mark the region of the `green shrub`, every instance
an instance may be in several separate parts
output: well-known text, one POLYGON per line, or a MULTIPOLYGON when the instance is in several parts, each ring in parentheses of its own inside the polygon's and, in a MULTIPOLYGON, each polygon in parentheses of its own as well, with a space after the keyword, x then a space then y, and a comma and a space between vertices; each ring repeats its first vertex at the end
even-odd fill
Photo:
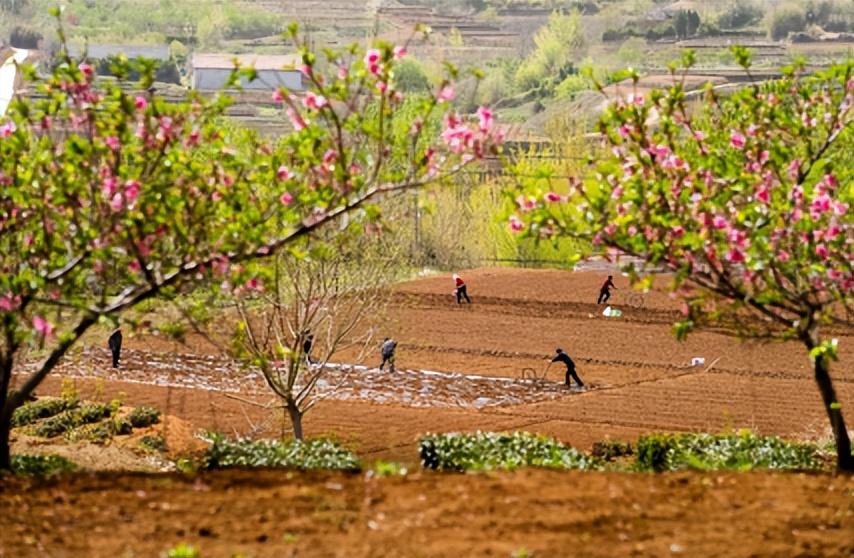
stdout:
POLYGON ((768 13, 768 34, 771 39, 776 40, 780 40, 786 38, 791 33, 805 32, 807 23, 804 9, 800 5, 789 4, 774 12, 768 13))
POLYGON ((117 435, 129 435, 133 430, 132 424, 124 419, 110 419, 102 422, 96 425, 87 432, 85 437, 95 442, 103 443, 117 435))
POLYGON ((25 404, 14 411, 11 422, 13 428, 31 424, 39 420, 52 417, 68 410, 76 408, 80 402, 75 398, 52 398, 48 399, 39 399, 33 402, 25 404))
POLYGON ((636 469, 650 471, 670 471, 686 468, 705 470, 741 470, 764 469, 815 468, 820 466, 817 454, 817 448, 811 445, 786 442, 775 436, 760 437, 749 431, 744 431, 736 434, 713 435, 704 433, 678 434, 656 434, 641 437, 637 443, 636 469))
POLYGON ((608 28, 603 33, 601 38, 602 42, 614 42, 622 39, 626 37, 626 33, 620 29, 608 28))
POLYGON ((142 428, 150 426, 159 422, 160 416, 160 411, 156 408, 145 406, 135 408, 128 416, 128 419, 133 427, 138 428, 142 428))
POLYGON ((591 451, 592 455, 605 461, 612 461, 617 458, 626 456, 630 456, 634 454, 634 449, 631 443, 619 440, 602 440, 594 443, 591 451))
POLYGON ((729 29, 736 29, 754 25, 760 22, 764 14, 762 7, 754 0, 742 0, 733 4, 719 15, 717 21, 720 28, 729 29))
POLYGON ((169 450, 165 439, 160 436, 145 436, 140 440, 139 445, 144 449, 151 452, 165 452, 169 450))
POLYGON ((78 408, 69 410, 47 419, 35 428, 34 435, 48 438, 58 436, 82 425, 96 423, 111 415, 111 406, 104 404, 89 404, 78 408))
POLYGON ((552 438, 521 432, 506 434, 486 432, 472 433, 429 434, 421 438, 419 448, 422 465, 426 468, 441 470, 455 470, 460 471, 498 469, 515 469, 521 467, 536 467, 586 469, 601 469, 601 462, 572 448, 566 447, 552 438))
POLYGON ((362 468, 359 459, 353 452, 328 439, 315 439, 300 441, 251 440, 247 439, 232 441, 219 433, 213 433, 208 436, 212 444, 205 456, 205 467, 211 469, 233 467, 280 467, 304 469, 327 469, 352 470, 362 468))
POLYGON ((11 469, 14 474, 22 476, 45 476, 60 473, 79 471, 79 467, 69 460, 63 457, 56 455, 13 454, 10 458, 11 462, 11 469))

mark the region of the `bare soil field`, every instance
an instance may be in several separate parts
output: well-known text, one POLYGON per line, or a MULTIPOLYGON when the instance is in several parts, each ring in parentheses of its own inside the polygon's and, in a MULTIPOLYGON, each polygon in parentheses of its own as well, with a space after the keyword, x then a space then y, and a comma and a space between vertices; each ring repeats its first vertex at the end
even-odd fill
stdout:
MULTIPOLYGON (((0 556, 156 556, 183 540, 198 545, 206 556, 435 556, 458 555, 637 556, 854 556, 854 478, 825 475, 688 473, 657 475, 534 471, 475 475, 422 473, 417 462, 417 438, 426 432, 525 430, 549 435, 585 451, 602 438, 633 440, 641 434, 658 431, 718 431, 743 428, 799 440, 828 440, 826 421, 804 349, 796 343, 739 341, 720 327, 699 331, 680 344, 669 332, 680 305, 660 289, 645 293, 640 309, 628 304, 627 279, 618 275, 612 304, 623 314, 607 318, 595 301, 606 271, 573 272, 490 268, 459 272, 466 280, 473 304, 456 305, 450 275, 431 276, 395 287, 382 333, 398 340, 398 372, 377 372, 378 358, 346 373, 332 369, 324 400, 305 416, 306 436, 333 434, 370 464, 379 458, 408 464, 410 475, 379 479, 369 474, 317 474, 268 471, 223 471, 186 476, 103 472, 107 470, 158 471, 164 468, 119 439, 108 447, 64 448, 64 455, 86 454, 81 464, 99 472, 42 480, 4 480, 0 488, 0 556), (562 370, 547 362, 558 346, 572 355, 587 389, 565 389, 562 370), (521 380, 523 370, 548 371, 544 381, 521 380)), ((122 366, 114 371, 100 339, 66 360, 38 394, 59 395, 63 376, 71 379, 83 399, 122 398, 127 406, 154 405, 168 415, 159 431, 168 442, 167 460, 198 453, 197 429, 272 437, 288 434, 280 412, 264 406, 272 401, 258 376, 231 363, 198 337, 184 346, 150 335, 126 338, 122 366)), ((854 407, 854 333, 839 328, 840 360, 832 369, 843 408, 854 407)), ((12 451, 39 451, 40 444, 17 433, 12 451)), ((353 365, 345 352, 334 360, 353 365)), ((52 444, 40 443, 44 451, 58 452, 52 444)))

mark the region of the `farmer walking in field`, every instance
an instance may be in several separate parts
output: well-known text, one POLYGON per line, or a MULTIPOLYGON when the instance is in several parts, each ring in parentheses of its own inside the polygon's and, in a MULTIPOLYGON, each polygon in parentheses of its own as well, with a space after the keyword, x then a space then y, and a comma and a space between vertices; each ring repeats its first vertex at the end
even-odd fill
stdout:
POLYGON ((466 285, 463 279, 458 275, 454 273, 453 278, 455 285, 455 292, 458 304, 462 304, 461 303, 463 296, 469 305, 471 301, 467 294, 466 285))
POLYGON ((314 364, 311 356, 311 351, 313 343, 314 337, 313 333, 309 331, 304 331, 305 338, 303 344, 303 354, 306 360, 308 365, 314 364))
POLYGON ((565 382, 568 388, 571 386, 570 379, 571 378, 575 381, 579 388, 585 386, 576 373, 576 367, 574 361, 562 349, 558 348, 556 351, 557 355, 551 359, 551 363, 558 362, 563 362, 567 367, 565 382))
POLYGON ((119 363, 121 350, 122 340, 122 334, 120 329, 118 329, 108 338, 108 344, 112 354, 113 367, 117 368, 119 363))
POLYGON ((397 344, 397 342, 390 338, 386 337, 381 346, 382 361, 379 370, 382 371, 387 361, 389 363, 391 372, 395 372, 395 355, 394 355, 397 344))
POLYGON ((607 279, 603 284, 601 288, 597 304, 607 303, 611 296, 610 291, 611 288, 617 289, 613 282, 613 276, 609 275, 607 279))

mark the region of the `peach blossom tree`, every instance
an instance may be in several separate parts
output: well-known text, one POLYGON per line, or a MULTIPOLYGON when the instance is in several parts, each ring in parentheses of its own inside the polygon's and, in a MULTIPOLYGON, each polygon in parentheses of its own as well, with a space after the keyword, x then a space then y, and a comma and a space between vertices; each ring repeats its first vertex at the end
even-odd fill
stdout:
MULTIPOLYGON (((807 76, 799 64, 785 69, 782 79, 752 84, 727 95, 709 87, 695 104, 688 100, 679 76, 693 63, 693 54, 687 51, 680 67, 673 67, 673 86, 644 96, 634 89, 614 100, 599 124, 606 152, 593 174, 583 179, 573 178, 564 192, 531 191, 518 193, 518 210, 510 219, 510 228, 540 237, 570 236, 590 239, 597 254, 625 253, 643 260, 645 270, 662 269, 673 275, 672 290, 684 301, 683 318, 674 328, 680 337, 705 319, 758 332, 800 340, 806 350, 836 444, 839 470, 854 470, 849 437, 829 367, 837 357, 837 340, 831 337, 842 314, 851 310, 854 291, 854 223, 851 156, 854 131, 854 67, 850 62, 807 76)), ((749 73, 749 52, 735 48, 736 57, 749 73)))
MULTIPOLYGON (((122 313, 146 300, 170 295, 204 281, 232 293, 260 288, 256 262, 282 250, 345 214, 369 227, 378 215, 374 202, 386 195, 419 187, 457 172, 492 150, 497 139, 489 110, 481 109, 479 122, 469 123, 449 111, 439 136, 423 137, 421 123, 432 114, 447 111, 447 94, 436 93, 421 101, 405 135, 393 135, 387 125, 403 98, 390 85, 394 66, 405 54, 405 47, 379 43, 362 54, 355 46, 341 53, 328 53, 330 74, 317 70, 315 55, 299 43, 307 91, 298 95, 278 88, 272 95, 290 114, 295 130, 273 145, 230 126, 221 126, 228 97, 190 95, 182 102, 167 102, 151 89, 153 66, 147 61, 114 65, 117 81, 96 81, 92 67, 67 57, 44 79, 25 68, 29 95, 15 99, 0 123, 0 469, 9 469, 9 438, 13 414, 87 331, 100 322, 118 319, 122 313), (132 69, 144 76, 137 84, 122 81, 132 69), (32 374, 16 374, 27 360, 35 364, 32 374)), ((437 91, 453 90, 448 80, 437 91)))

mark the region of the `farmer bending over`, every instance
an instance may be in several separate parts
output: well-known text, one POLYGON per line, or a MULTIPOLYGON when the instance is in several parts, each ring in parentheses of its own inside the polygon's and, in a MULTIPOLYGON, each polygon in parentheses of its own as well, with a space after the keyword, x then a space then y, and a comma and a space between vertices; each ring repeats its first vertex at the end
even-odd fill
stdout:
POLYGON ((565 380, 567 387, 571 387, 570 378, 572 378, 577 384, 579 388, 585 386, 576 373, 576 369, 574 361, 561 349, 559 348, 555 350, 557 354, 551 361, 552 363, 560 361, 564 363, 567 367, 565 380))
POLYGON ((382 371, 387 361, 389 363, 391 372, 395 372, 395 358, 394 354, 397 344, 397 342, 389 338, 387 336, 381 346, 382 362, 378 369, 382 371))
POLYGON ((454 283, 455 281, 456 296, 458 304, 462 304, 461 303, 463 296, 469 305, 471 301, 467 294, 466 285, 463 279, 459 275, 455 274, 453 276, 454 283))

